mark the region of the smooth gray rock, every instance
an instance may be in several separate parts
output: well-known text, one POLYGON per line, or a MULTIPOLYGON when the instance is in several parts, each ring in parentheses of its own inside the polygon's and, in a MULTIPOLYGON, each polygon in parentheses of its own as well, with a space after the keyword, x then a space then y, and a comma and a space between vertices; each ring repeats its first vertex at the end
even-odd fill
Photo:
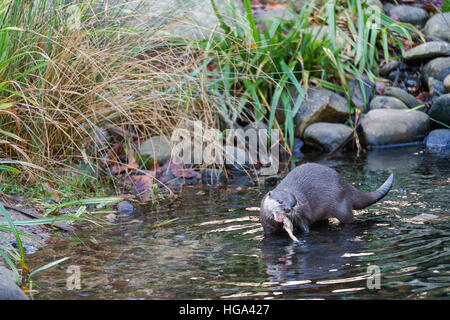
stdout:
POLYGON ((349 82, 349 86, 351 94, 351 100, 354 106, 363 111, 368 111, 369 107, 368 107, 371 100, 374 94, 375 84, 366 79, 362 82, 363 86, 365 95, 365 101, 361 88, 360 81, 356 80, 352 80, 349 82))
POLYGON ((270 9, 270 7, 258 12, 254 15, 255 22, 265 27, 268 27, 273 21, 280 20, 290 20, 294 18, 292 14, 289 10, 285 9, 270 9))
POLYGON ((435 100, 429 111, 429 116, 434 119, 444 123, 448 125, 450 125, 450 94, 444 94, 435 100))
POLYGON ((427 80, 427 84, 429 89, 429 93, 432 95, 435 95, 440 96, 443 92, 444 94, 444 86, 443 82, 436 79, 432 77, 429 77, 427 80))
POLYGON ((332 150, 340 144, 351 134, 353 130, 348 126, 343 124, 319 122, 320 123, 314 123, 308 126, 305 131, 303 135, 303 139, 306 144, 313 147, 320 149, 327 152, 332 150))
POLYGON ((383 5, 381 1, 379 0, 365 0, 365 3, 369 6, 380 12, 383 12, 383 5))
POLYGON ((385 13, 388 15, 389 15, 390 10, 395 7, 395 5, 389 2, 385 4, 384 4, 383 8, 385 13))
POLYGON ((29 300, 29 299, 16 283, 18 277, 11 271, 2 266, 0 266, 0 300, 29 300))
POLYGON ((400 100, 394 97, 386 96, 376 96, 370 103, 370 110, 379 109, 408 109, 407 105, 400 100))
POLYGON ((435 14, 432 18, 428 20, 424 28, 425 34, 434 38, 438 38, 450 42, 450 11, 445 13, 435 14))
POLYGON ((448 74, 450 74, 450 57, 440 57, 442 58, 437 58, 430 61, 423 67, 423 71, 422 76, 425 81, 430 77, 432 77, 440 81, 443 81, 448 74))
POLYGON ((431 131, 427 137, 426 140, 426 144, 427 148, 431 149, 450 148, 450 129, 436 129, 432 131, 431 131))
POLYGON ((349 115, 349 110, 346 99, 335 93, 329 90, 321 88, 317 88, 308 90, 308 99, 304 101, 300 107, 298 112, 295 117, 294 121, 295 125, 295 136, 301 138, 306 127, 315 122, 322 122, 341 123, 348 119, 349 115))
POLYGON ((139 149, 139 153, 142 155, 155 160, 160 164, 164 164, 168 160, 170 159, 171 155, 171 146, 169 140, 166 136, 153 136, 146 140, 142 143, 139 149))
MULTIPOLYGON (((167 0, 163 1, 157 0, 143 0, 135 1, 115 0, 116 3, 120 2, 126 4, 123 8, 130 11, 134 18, 130 23, 132 27, 147 28, 152 28, 156 29, 162 33, 167 33, 172 36, 194 39, 201 39, 208 38, 213 30, 219 23, 214 11, 210 0, 167 0)), ((237 17, 233 16, 231 2, 227 0, 215 0, 215 3, 220 13, 229 25, 233 20, 239 23, 245 21, 245 9, 242 1, 232 1, 236 8, 237 17)), ((116 6, 119 11, 120 6, 116 6)))
POLYGON ((414 108, 418 106, 423 104, 422 102, 411 95, 405 91, 399 88, 395 87, 386 87, 384 93, 385 96, 388 96, 396 98, 400 100, 404 103, 410 108, 414 108))
POLYGON ((412 24, 418 26, 423 26, 427 21, 429 17, 428 13, 424 9, 416 7, 405 5, 397 5, 399 6, 394 6, 389 9, 389 15, 395 15, 399 17, 400 21, 412 24))
POLYGON ((393 60, 395 61, 391 61, 381 66, 379 70, 379 74, 384 77, 388 76, 391 72, 401 67, 402 65, 405 66, 405 65, 406 64, 399 60, 393 60))
POLYGON ((450 72, 445 78, 443 82, 444 89, 444 93, 450 93, 450 72))
POLYGON ((411 110, 383 109, 370 110, 361 120, 361 124, 363 131, 363 140, 365 144, 374 146, 399 144, 422 141, 428 132, 430 127, 430 120, 427 114, 419 111, 411 110))
POLYGON ((406 51, 403 57, 404 61, 410 61, 424 59, 430 59, 438 57, 445 57, 450 56, 450 43, 442 41, 430 41, 432 42, 427 42, 410 49, 406 51))
MULTIPOLYGON (((283 4, 287 5, 291 7, 297 12, 298 12, 305 7, 305 6, 310 4, 312 2, 309 0, 276 0, 278 1, 274 1, 278 4, 283 4)), ((315 7, 319 7, 328 1, 326 0, 317 0, 315 2, 314 1, 315 7)), ((267 4, 272 0, 261 0, 259 1, 263 4, 267 4)))

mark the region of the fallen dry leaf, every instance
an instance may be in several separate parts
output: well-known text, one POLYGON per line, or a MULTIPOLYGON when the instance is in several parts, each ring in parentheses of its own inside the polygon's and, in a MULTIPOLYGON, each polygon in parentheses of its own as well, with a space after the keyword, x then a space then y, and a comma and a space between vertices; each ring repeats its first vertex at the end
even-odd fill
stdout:
POLYGON ((142 201, 145 202, 149 201, 151 196, 151 192, 154 180, 154 174, 147 174, 143 175, 133 175, 129 176, 125 179, 125 183, 133 186, 131 192, 137 195, 139 195, 142 201))

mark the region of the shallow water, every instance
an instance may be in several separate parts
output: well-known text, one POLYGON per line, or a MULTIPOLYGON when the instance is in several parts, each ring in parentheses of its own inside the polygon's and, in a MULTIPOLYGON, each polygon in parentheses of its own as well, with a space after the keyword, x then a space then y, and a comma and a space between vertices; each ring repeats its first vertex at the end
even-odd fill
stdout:
POLYGON ((62 265, 37 274, 34 279, 40 286, 36 299, 228 299, 293 299, 304 298, 359 299, 450 298, 450 226, 449 215, 450 183, 450 155, 432 154, 415 147, 372 151, 358 159, 351 156, 339 156, 331 161, 320 161, 312 154, 304 160, 319 162, 332 167, 363 191, 371 191, 383 183, 391 170, 395 176, 393 188, 382 201, 358 212, 354 224, 343 226, 331 223, 313 228, 309 234, 297 234, 300 244, 293 243, 288 236, 280 238, 264 238, 258 218, 260 201, 269 188, 255 188, 239 193, 228 192, 222 189, 211 190, 203 189, 206 195, 196 195, 200 188, 186 188, 181 197, 169 205, 143 209, 114 226, 82 232, 69 244, 50 245, 27 258, 33 268, 63 257, 70 256, 70 260, 62 265), (72 264, 80 267, 81 289, 67 290, 67 268, 72 264), (421 214, 438 215, 438 220, 425 222, 409 220, 421 214), (177 218, 159 227, 154 224, 177 218), (377 278, 381 286, 377 290, 377 278))

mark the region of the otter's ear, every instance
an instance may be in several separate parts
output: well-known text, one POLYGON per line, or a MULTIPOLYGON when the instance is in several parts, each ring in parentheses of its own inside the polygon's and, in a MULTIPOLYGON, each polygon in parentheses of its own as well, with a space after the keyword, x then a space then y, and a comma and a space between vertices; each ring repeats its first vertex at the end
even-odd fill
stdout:
POLYGON ((272 191, 268 192, 268 196, 270 197, 271 196, 271 192, 272 191))

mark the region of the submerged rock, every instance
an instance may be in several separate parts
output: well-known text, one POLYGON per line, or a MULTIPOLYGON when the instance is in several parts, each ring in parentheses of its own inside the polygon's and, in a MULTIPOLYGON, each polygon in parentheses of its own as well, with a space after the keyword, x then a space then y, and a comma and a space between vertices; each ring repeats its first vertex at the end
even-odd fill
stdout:
POLYGON ((432 106, 429 111, 429 116, 434 119, 444 123, 448 125, 450 125, 450 94, 444 94, 434 101, 434 102, 432 106))
POLYGON ((450 11, 445 13, 435 14, 432 18, 428 20, 424 28, 424 31, 426 35, 434 38, 438 38, 450 42, 450 11))
POLYGON ((120 214, 131 214, 134 212, 134 208, 131 202, 124 200, 126 201, 122 201, 117 204, 117 209, 120 214))
POLYGON ((416 7, 405 5, 400 5, 396 6, 388 7, 388 14, 397 16, 401 22, 410 23, 417 26, 423 26, 427 21, 429 17, 428 13, 424 9, 416 7))
POLYGON ((27 300, 29 299, 16 283, 18 279, 16 275, 11 271, 0 265, 0 300, 27 300))
POLYGON ((301 138, 305 129, 311 124, 317 122, 322 122, 341 123, 348 119, 349 115, 349 111, 346 99, 335 93, 329 90, 321 88, 317 88, 308 90, 308 100, 303 102, 295 118, 295 136, 301 138))
POLYGON ((403 58, 406 61, 418 60, 423 59, 430 59, 438 57, 443 57, 450 56, 450 43, 442 41, 432 41, 430 42, 424 43, 406 51, 403 58))
POLYGON ((434 129, 436 130, 431 131, 427 137, 426 140, 426 144, 427 148, 432 149, 450 148, 450 129, 434 129))
POLYGON ((386 96, 376 96, 370 103, 370 110, 379 109, 408 109, 407 105, 400 100, 394 97, 386 96))
POLYGON ((320 122, 318 123, 314 123, 308 126, 305 131, 303 137, 304 142, 308 145, 322 150, 327 152, 332 150, 340 144, 351 134, 353 130, 348 126, 343 124, 331 123, 320 122))
POLYGON ((399 144, 414 142, 423 140, 430 128, 430 120, 427 114, 419 111, 411 110, 380 109, 370 111, 361 119, 361 124, 363 131, 363 141, 368 145, 375 146, 399 144))
POLYGON ((414 108, 418 106, 423 104, 423 102, 422 102, 411 95, 405 91, 399 88, 395 87, 387 87, 386 89, 385 87, 384 95, 387 96, 394 97, 400 100, 410 108, 414 108))

